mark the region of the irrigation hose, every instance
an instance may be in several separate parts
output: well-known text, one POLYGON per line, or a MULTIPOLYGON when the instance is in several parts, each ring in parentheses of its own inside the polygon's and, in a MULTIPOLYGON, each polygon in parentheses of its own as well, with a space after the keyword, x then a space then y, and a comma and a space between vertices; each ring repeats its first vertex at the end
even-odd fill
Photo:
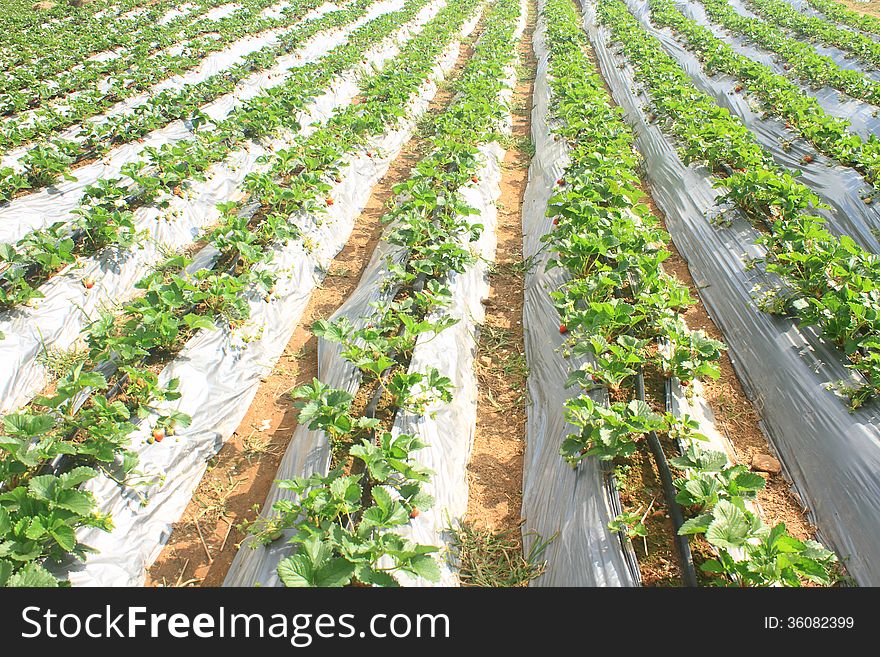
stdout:
MULTIPOLYGON (((657 466, 675 532, 675 543, 678 551, 682 569, 682 580, 686 587, 698 587, 696 572, 687 536, 679 535, 678 531, 684 523, 683 511, 676 500, 676 494, 671 471, 656 432, 652 431, 647 434, 649 446, 657 466)), ((643 370, 639 368, 637 380, 637 396, 639 400, 645 401, 645 388, 643 370)))

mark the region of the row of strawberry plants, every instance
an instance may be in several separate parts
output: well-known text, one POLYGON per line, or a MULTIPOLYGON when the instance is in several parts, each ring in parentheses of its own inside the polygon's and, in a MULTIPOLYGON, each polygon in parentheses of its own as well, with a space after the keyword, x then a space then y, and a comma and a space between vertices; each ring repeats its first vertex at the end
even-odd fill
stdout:
POLYGON ((759 19, 744 16, 731 7, 728 0, 701 0, 712 20, 735 33, 745 36, 757 44, 779 55, 785 62, 785 68, 794 76, 804 81, 814 88, 826 85, 845 93, 854 98, 873 104, 880 104, 880 83, 862 72, 841 67, 832 58, 818 54, 810 44, 788 36, 773 24, 759 19))
POLYGON ((784 0, 744 0, 747 6, 756 13, 793 32, 811 41, 816 41, 852 53, 860 60, 876 67, 880 67, 880 43, 870 37, 839 26, 820 18, 806 15, 784 0))
MULTIPOLYGON (((233 325, 247 318, 248 306, 244 296, 259 290, 269 296, 277 274, 264 267, 271 262, 274 245, 299 237, 299 229, 288 217, 298 212, 315 211, 329 204, 322 198, 329 186, 327 166, 338 174, 338 157, 320 169, 316 161, 322 156, 314 134, 286 151, 272 155, 272 177, 293 184, 294 178, 307 179, 310 194, 295 200, 253 195, 261 203, 255 214, 236 212, 236 204, 223 205, 224 222, 211 233, 210 244, 220 252, 212 266, 192 273, 174 271, 187 263, 178 257, 140 283, 145 295, 124 307, 121 316, 106 315, 88 331, 89 362, 96 366, 109 362, 116 373, 98 380, 96 370, 85 374, 95 379, 78 386, 73 395, 81 395, 86 386, 94 390, 115 390, 112 402, 104 394, 94 394, 77 410, 78 417, 96 407, 103 410, 109 406, 124 416, 121 399, 130 404, 136 399, 149 411, 138 392, 150 369, 174 356, 197 330, 214 328, 218 319, 233 325), (317 170, 306 170, 294 162, 300 155, 317 170)), ((389 66, 396 68, 404 79, 389 78, 386 85, 366 86, 364 107, 334 116, 348 115, 351 123, 374 104, 387 122, 399 115, 406 97, 388 98, 420 84, 409 67, 419 49, 435 53, 451 40, 455 25, 462 21, 454 6, 440 13, 411 44, 389 66)), ((86 417, 77 424, 76 456, 121 458, 133 467, 133 455, 126 453, 130 424, 86 417)), ((56 424, 52 405, 48 413, 23 413, 7 416, 29 422, 40 421, 48 415, 54 424, 40 429, 40 463, 53 458, 66 443, 65 427, 56 424)), ((413 2, 380 23, 364 26, 364 39, 380 39, 414 16, 425 2, 413 2)), ((158 417, 151 442, 186 424, 188 418, 175 414, 158 417)), ((20 554, 28 545, 27 528, 35 519, 26 515, 18 523, 25 532, 16 532, 20 554)), ((153 387, 145 397, 152 403, 173 398, 174 381, 169 392, 153 387)), ((15 493, 22 499, 31 491, 18 479, 16 488, 0 498, 0 502, 15 493)), ((84 376, 80 365, 59 384, 67 387, 84 376)), ((66 550, 65 546, 52 545, 52 536, 41 537, 53 549, 66 550)), ((43 573, 35 566, 27 566, 29 572, 43 573)), ((58 556, 45 548, 43 556, 58 556)), ((38 399, 36 410, 48 400, 38 399)), ((371 127, 378 131, 382 126, 372 123, 371 127)), ((431 69, 420 64, 425 74, 431 69)), ((33 445, 33 435, 26 444, 33 445)), ((69 398, 58 400, 63 405, 69 398)))
POLYGON ((427 407, 452 401, 451 381, 433 368, 414 370, 410 365, 417 344, 451 325, 441 314, 452 298, 448 277, 472 264, 475 258, 466 245, 478 239, 482 226, 468 219, 474 212, 461 197, 460 189, 473 181, 482 161, 478 146, 493 140, 507 109, 499 97, 504 86, 503 68, 514 60, 514 35, 520 8, 517 0, 498 0, 486 17, 484 32, 456 85, 457 96, 450 107, 433 123, 429 154, 419 162, 410 178, 395 188, 396 202, 383 221, 391 222, 385 240, 403 250, 402 260, 388 267, 381 286, 385 296, 368 316, 357 319, 357 326, 346 318, 315 323, 314 332, 323 339, 342 344, 342 358, 361 373, 357 399, 346 390, 334 389, 318 380, 292 391, 300 409, 298 421, 309 429, 323 431, 331 443, 331 461, 327 475, 320 472, 279 482, 294 498, 275 502, 271 513, 253 525, 254 546, 279 539, 286 532, 295 553, 277 564, 280 581, 287 586, 399 585, 402 572, 436 582, 439 577, 435 546, 414 544, 397 533, 434 502, 422 489, 433 474, 418 463, 412 453, 424 446, 416 435, 394 432, 395 418, 400 410, 423 416, 427 407))
POLYGON ((717 184, 729 191, 718 200, 730 202, 752 220, 763 223, 769 229, 757 239, 766 248, 765 267, 784 281, 785 289, 778 290, 776 303, 764 305, 764 309, 792 313, 802 324, 817 326, 824 337, 845 351, 850 367, 864 377, 857 385, 839 384, 839 389, 848 396, 854 409, 880 393, 880 279, 877 256, 862 249, 848 236, 835 237, 824 226, 824 220, 810 212, 821 205, 818 197, 789 171, 776 165, 743 123, 715 104, 709 96, 697 90, 685 71, 664 51, 658 40, 648 34, 620 0, 599 0, 599 16, 636 68, 636 77, 644 83, 651 98, 653 111, 663 119, 662 127, 676 137, 685 163, 704 162, 718 178, 717 184))
MULTIPOLYGON (((684 454, 671 462, 682 474, 675 482, 679 501, 691 516, 679 529, 681 535, 700 535, 715 549, 718 558, 701 564, 713 583, 756 586, 799 585, 802 580, 830 584, 835 556, 813 541, 799 541, 787 534, 784 523, 770 529, 747 505, 766 482, 743 466, 729 465, 724 454, 705 449, 696 421, 651 407, 637 391, 637 380, 642 374, 677 379, 687 388, 696 377, 719 377, 718 361, 724 345, 697 331, 690 331, 678 314, 694 302, 685 286, 662 271, 662 262, 669 257, 668 236, 644 201, 634 137, 587 54, 588 43, 571 0, 548 0, 543 15, 547 30, 553 132, 569 144, 571 160, 548 203, 548 216, 553 217, 553 230, 542 238, 555 255, 547 267, 563 267, 570 277, 551 294, 562 321, 560 330, 567 335, 566 353, 588 358, 587 362, 569 376, 569 384, 578 386, 581 393, 566 400, 566 420, 579 430, 564 441, 560 454, 574 465, 588 456, 619 461, 646 447, 646 435, 653 432, 667 435, 684 446, 684 454), (596 391, 607 392, 612 401, 608 406, 595 400, 596 391)), ((611 524, 619 528, 632 520, 622 515, 611 524)))
MULTIPOLYGON (((46 228, 31 231, 15 244, 0 246, 0 259, 7 265, 0 273, 0 306, 11 307, 41 296, 38 287, 62 268, 79 258, 89 256, 110 245, 125 247, 132 246, 137 238, 134 211, 138 208, 163 202, 162 194, 172 193, 182 194, 192 181, 203 179, 208 168, 248 141, 263 137, 289 125, 290 116, 310 101, 336 73, 360 60, 363 46, 369 42, 369 32, 360 29, 351 47, 339 47, 332 55, 290 70, 284 82, 249 100, 215 125, 206 124, 196 132, 194 139, 164 145, 160 148, 147 147, 142 158, 126 164, 122 170, 128 181, 112 178, 87 187, 72 220, 57 222, 46 228)), ((375 0, 358 0, 344 10, 334 11, 304 25, 287 35, 285 48, 293 51, 322 31, 347 24, 364 16, 375 0)))
MULTIPOLYGON (((676 8, 673 0, 650 0, 651 18, 657 25, 670 28, 696 54, 709 74, 720 71, 733 76, 739 80, 738 90, 747 90, 760 101, 766 115, 779 117, 817 148, 821 153, 857 170, 873 185, 880 184, 880 141, 873 135, 866 140, 850 131, 849 121, 828 115, 816 99, 806 94, 794 83, 783 75, 775 74, 771 68, 740 55, 722 40, 715 37, 709 29, 686 17, 676 8)), ((808 154, 803 161, 808 164, 813 159, 808 154)))
POLYGON ((880 35, 880 18, 875 16, 854 11, 848 8, 840 3, 833 0, 805 0, 809 5, 835 21, 862 31, 878 35, 880 35))
POLYGON ((19 74, 31 76, 35 80, 80 63, 90 55, 115 48, 130 37, 136 37, 143 29, 159 21, 176 4, 167 0, 158 3, 138 16, 125 15, 142 4, 139 0, 126 0, 118 3, 93 3, 77 8, 67 3, 59 3, 48 12, 40 11, 6 18, 2 27, 3 42, 0 48, 0 69, 7 73, 6 77, 11 78, 19 74))
POLYGON ((33 110, 11 118, 15 126, 20 120, 24 126, 31 120, 46 120, 59 113, 59 108, 46 103, 60 98, 61 113, 69 106, 70 111, 81 112, 105 97, 113 102, 126 98, 167 76, 173 75, 195 65, 207 54, 223 47, 225 40, 283 25, 284 18, 263 17, 261 12, 278 0, 247 0, 248 7, 220 19, 195 21, 183 30, 164 25, 154 40, 139 42, 115 58, 90 60, 86 64, 34 82, 20 89, 8 89, 0 98, 4 99, 0 110, 4 115, 33 110))
MULTIPOLYGON (((216 21, 208 20, 197 11, 176 18, 167 24, 161 25, 154 21, 148 21, 132 32, 121 26, 117 28, 121 34, 112 36, 111 42, 125 42, 127 46, 116 52, 113 57, 93 57, 74 63, 64 57, 35 57, 30 61, 17 65, 11 73, 0 80, 0 92, 3 103, 0 108, 4 114, 36 106, 42 102, 79 89, 105 75, 113 73, 122 74, 129 68, 137 69, 139 62, 147 59, 150 54, 189 38, 206 33, 223 25, 223 19, 216 21)), ((66 41, 72 49, 76 49, 74 41, 66 41)), ((208 5, 217 4, 217 0, 209 0, 208 5)))
MULTIPOLYGON (((178 90, 165 90, 154 95, 130 112, 117 114, 99 122, 89 122, 81 126, 79 132, 71 139, 59 137, 31 145, 18 161, 19 170, 11 166, 0 168, 0 200, 9 200, 26 192, 33 192, 54 183, 61 177, 72 177, 71 170, 78 165, 105 155, 110 149, 135 140, 176 119, 200 122, 205 119, 199 108, 225 94, 231 93, 242 80, 271 66, 277 59, 299 46, 301 29, 294 29, 279 35, 278 44, 266 46, 244 57, 243 61, 198 83, 185 86, 178 90)), ((81 117, 76 114, 79 110, 91 115, 104 107, 103 102, 96 106, 78 98, 76 105, 81 109, 69 114, 48 114, 45 122, 30 124, 23 130, 14 129, 4 134, 9 143, 30 141, 32 137, 48 135, 77 122, 81 117)), ((284 24, 288 27, 300 22, 303 16, 320 4, 319 0, 302 0, 288 9, 283 20, 279 19, 275 26, 284 24)), ((220 50, 227 40, 219 37, 209 48, 220 50)), ((166 75, 165 69, 159 65, 152 73, 161 78, 166 75)), ((108 106, 119 99, 112 94, 105 97, 108 106)), ((239 38, 241 33, 229 33, 229 42, 239 38)), ((198 63, 201 59, 195 56, 190 63, 198 63)))
MULTIPOLYGON (((237 16, 235 21, 225 24, 218 35, 187 42, 184 52, 171 52, 143 59, 136 70, 128 68, 125 80, 106 89, 99 85, 78 91, 75 95, 62 101, 60 106, 46 106, 27 114, 7 119, 0 128, 0 149, 6 150, 40 139, 46 139, 69 127, 100 114, 122 100, 135 96, 161 81, 186 72, 200 63, 208 54, 220 51, 239 39, 265 31, 288 28, 321 3, 314 0, 307 2, 296 2, 285 8, 281 17, 268 19, 257 13, 237 16)), ((127 113, 106 118, 99 123, 80 127, 79 137, 86 138, 80 158, 102 153, 101 143, 109 137, 118 144, 135 137, 126 138, 125 123, 134 122, 135 136, 145 133, 138 130, 143 123, 151 120, 158 109, 173 110, 172 118, 184 118, 187 100, 196 92, 187 87, 178 91, 167 90, 151 95, 147 102, 127 113)), ((197 85, 203 97, 208 89, 231 88, 237 81, 235 74, 242 65, 217 74, 197 85)), ((271 48, 267 46, 245 57, 245 65, 263 61, 260 55, 271 48)), ((18 191, 0 187, 0 199, 18 191)))

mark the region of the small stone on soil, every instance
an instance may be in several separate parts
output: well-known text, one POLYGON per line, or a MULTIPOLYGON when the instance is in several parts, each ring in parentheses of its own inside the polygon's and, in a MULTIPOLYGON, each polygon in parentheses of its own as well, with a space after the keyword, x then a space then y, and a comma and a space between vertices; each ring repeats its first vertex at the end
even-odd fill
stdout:
POLYGON ((752 458, 752 462, 751 464, 752 470, 773 474, 777 474, 781 472, 781 464, 777 459, 769 455, 763 454, 755 454, 752 458))

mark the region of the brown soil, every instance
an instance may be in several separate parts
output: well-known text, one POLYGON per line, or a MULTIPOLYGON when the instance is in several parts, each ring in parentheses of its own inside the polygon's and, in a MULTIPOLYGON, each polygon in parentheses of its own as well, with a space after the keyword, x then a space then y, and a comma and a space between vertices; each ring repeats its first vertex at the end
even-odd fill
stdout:
POLYGON ((873 16, 880 17, 880 1, 874 0, 867 2, 860 2, 853 0, 836 0, 838 3, 843 5, 849 9, 856 12, 873 16))
MULTIPOLYGON (((764 434, 759 427, 760 415, 746 395, 738 379, 728 354, 725 352, 720 360, 721 376, 717 381, 702 379, 705 397, 715 415, 716 427, 729 440, 734 452, 732 456, 738 464, 750 465, 753 454, 773 454, 772 450, 764 434)), ((758 498, 766 523, 773 525, 779 522, 784 522, 790 533, 797 538, 813 538, 816 533, 815 527, 809 522, 802 504, 783 475, 770 475, 765 490, 758 494, 758 498)), ((723 336, 706 311, 702 303, 698 302, 689 308, 683 315, 690 329, 701 329, 714 339, 723 340, 723 336)), ((695 300, 699 298, 699 292, 689 272, 687 264, 674 245, 670 243, 669 248, 673 255, 664 262, 664 269, 687 286, 695 300)), ((655 215, 662 219, 662 215, 655 209, 655 215)))
MULTIPOLYGON (((714 414, 717 428, 729 441, 734 452, 728 455, 737 463, 750 465, 753 454, 773 454, 772 449, 759 426, 760 416, 742 388, 726 351, 720 359, 721 376, 717 381, 703 380, 705 398, 714 414)), ((808 521, 805 508, 781 474, 767 477, 767 487, 757 496, 765 521, 772 526, 783 521, 791 535, 801 539, 814 537, 817 529, 808 521)), ((657 552, 655 557, 645 558, 643 547, 636 546, 644 585, 676 585, 674 579, 680 577, 672 527, 670 522, 665 543, 655 540, 652 549, 652 538, 659 538, 658 529, 647 517, 648 548, 657 552)), ((686 262, 673 242, 666 244, 672 255, 664 262, 663 269, 688 287, 695 302, 682 316, 691 329, 703 329, 710 337, 723 341, 723 336, 708 314, 699 297, 699 290, 692 279, 686 262)), ((649 456, 650 468, 636 455, 630 481, 622 483, 621 496, 625 511, 634 511, 639 508, 646 509, 654 496, 653 487, 660 484, 656 468, 649 456)), ((665 230, 665 216, 651 198, 648 186, 644 183, 645 201, 665 230)), ((690 540, 695 557, 707 547, 700 546, 698 541, 690 540)), ((587 53, 598 69, 598 62, 590 45, 587 53)), ((660 492, 654 507, 662 502, 662 488, 660 492)), ((606 82, 605 87, 613 103, 613 96, 606 82)), ((668 523, 664 513, 661 519, 668 523)), ((659 512, 654 518, 661 520, 659 512)), ((672 452, 664 445, 667 454, 672 452)))
MULTIPOLYGON (((503 164, 498 216, 496 265, 490 278, 491 290, 481 331, 475 364, 478 380, 477 425, 471 460, 468 466, 469 503, 465 522, 479 528, 499 532, 509 531, 521 541, 518 529, 520 518, 526 418, 526 369, 522 320, 524 272, 522 253, 522 230, 521 215, 522 199, 528 180, 529 153, 514 147, 508 149, 503 164)), ((512 101, 513 139, 519 144, 530 141, 532 97, 536 65, 531 43, 536 19, 534 8, 530 3, 528 22, 518 48, 520 74, 512 101)))
MULTIPOLYGON (((181 519, 174 527, 168 542, 147 574, 146 586, 178 585, 220 586, 244 535, 239 525, 256 517, 273 481, 282 455, 296 428, 296 411, 288 392, 317 375, 317 340, 310 328, 317 319, 329 317, 354 291, 382 233, 381 218, 387 210, 393 186, 407 179, 413 166, 423 157, 424 135, 416 134, 405 146, 384 177, 374 188, 366 207, 356 221, 352 234, 344 248, 332 262, 322 286, 314 291, 303 317, 273 371, 265 378, 238 429, 212 460, 181 519)), ((482 22, 463 44, 454 69, 447 79, 454 79, 472 54, 472 43, 481 30, 482 22)), ((428 109, 431 115, 439 113, 453 97, 449 84, 443 84, 428 109)))

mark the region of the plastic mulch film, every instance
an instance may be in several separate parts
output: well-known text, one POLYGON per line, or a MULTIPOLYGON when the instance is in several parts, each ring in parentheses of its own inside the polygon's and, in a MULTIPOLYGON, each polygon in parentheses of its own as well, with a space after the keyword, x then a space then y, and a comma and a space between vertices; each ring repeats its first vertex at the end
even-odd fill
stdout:
POLYGON ((812 329, 799 329, 791 320, 761 312, 750 297, 754 285, 774 283, 757 267, 747 268, 747 259, 762 255, 753 242, 759 235, 745 219, 733 216, 729 227, 715 227, 707 217, 715 213, 717 191, 706 168, 683 166, 674 146, 654 124, 649 125, 642 110, 649 98, 637 90, 631 66, 617 52, 606 29, 598 27, 593 4, 585 3, 584 22, 608 85, 634 127, 654 200, 665 214, 667 227, 680 253, 686 259, 706 310, 722 332, 739 379, 762 417, 762 426, 782 462, 785 473, 812 514, 823 541, 838 552, 859 585, 880 584, 880 413, 875 402, 851 414, 844 401, 825 388, 826 384, 854 376, 844 365, 842 352, 820 340, 812 329))
MULTIPOLYGON (((114 104, 105 112, 87 119, 83 124, 71 126, 60 133, 57 137, 80 142, 78 135, 83 126, 104 124, 110 117, 132 113, 134 109, 147 103, 153 95, 165 91, 174 91, 196 84, 241 62, 245 56, 266 46, 276 44, 280 35, 297 29, 305 23, 333 10, 335 6, 328 3, 306 14, 301 20, 287 27, 275 28, 245 36, 229 44, 223 49, 208 55, 193 69, 172 76, 155 84, 145 91, 114 104)), ((19 171, 23 168, 19 161, 22 156, 28 152, 32 145, 28 145, 9 150, 0 159, 0 167, 10 166, 19 171)), ((40 108, 18 113, 15 118, 25 120, 29 117, 35 117, 46 109, 40 108)), ((290 3, 284 2, 262 11, 275 10, 268 15, 278 19, 284 14, 280 11, 290 3)), ((96 83, 102 91, 109 90, 113 75, 96 83)), ((170 47, 163 52, 182 51, 184 46, 180 44, 170 47)), ((53 110, 64 111, 63 101, 58 104, 52 103, 53 110)), ((94 56, 89 59, 111 59, 115 57, 105 53, 104 57, 94 56)))
MULTIPOLYGON (((821 19, 839 28, 858 33, 875 40, 880 40, 880 35, 864 31, 842 22, 837 21, 820 10, 812 6, 805 0, 784 0, 789 4, 802 13, 808 16, 821 19)), ((855 2, 865 4, 872 2, 872 0, 854 0, 855 2)), ((853 11, 859 11, 855 8, 849 8, 853 11)))
MULTIPOLYGON (((862 71, 875 80, 880 80, 880 70, 874 69, 871 65, 856 58, 855 54, 847 50, 825 45, 818 41, 810 43, 818 53, 830 57, 841 66, 848 69, 862 71)), ((831 21, 811 8, 807 3, 799 0, 785 0, 799 11, 804 14, 822 18, 840 28, 855 31, 845 25, 831 21)), ((749 9, 746 0, 729 0, 732 7, 745 16, 761 18, 767 20, 766 16, 760 15, 749 9)), ((803 37, 791 31, 787 31, 790 36, 803 39, 803 37)), ((878 37, 869 35, 874 39, 878 37)))
MULTIPOLYGON (((217 203, 240 198, 240 185, 248 173, 267 169, 267 165, 258 164, 258 158, 270 152, 289 147, 295 134, 289 133, 261 144, 253 142, 233 152, 222 162, 209 168, 207 180, 193 184, 186 198, 164 194, 168 207, 160 210, 158 203, 136 209, 137 228, 146 232, 149 237, 123 255, 111 248, 72 266, 55 276, 39 289, 45 295, 31 306, 22 306, 0 316, 0 329, 6 338, 0 341, 0 361, 11 365, 0 372, 0 413, 8 412, 24 404, 47 383, 47 371, 39 361, 40 354, 47 348, 64 351, 77 345, 83 329, 103 311, 135 294, 135 284, 170 252, 177 252, 195 240, 220 217, 217 203), (87 290, 81 282, 91 278, 94 286, 87 290)), ((324 94, 316 99, 299 117, 300 134, 307 133, 326 120, 335 108, 347 102, 358 93, 357 75, 370 67, 365 64, 332 80, 324 94)), ((398 44, 408 39, 437 12, 436 4, 424 8, 415 19, 369 53, 371 62, 379 64, 396 54, 398 44)), ((369 19, 365 17, 351 28, 331 37, 317 37, 322 43, 319 51, 308 45, 299 65, 314 59, 341 42, 349 32, 369 19)), ((401 4, 401 0, 382 4, 386 12, 401 4)))
POLYGON ((865 204, 860 194, 870 187, 861 175, 853 169, 838 164, 816 151, 811 144, 785 128, 784 122, 773 118, 763 119, 761 109, 753 108, 748 97, 734 92, 736 80, 727 74, 707 75, 700 61, 675 38, 669 29, 659 29, 650 21, 649 0, 625 0, 629 9, 639 20, 643 28, 660 42, 665 50, 687 73, 696 87, 713 98, 716 103, 738 117, 755 136, 760 145, 771 154, 777 163, 800 173, 800 180, 817 194, 832 209, 817 211, 828 221, 827 226, 832 233, 849 235, 861 246, 874 253, 880 253, 880 241, 875 233, 880 227, 880 207, 865 204), (813 159, 810 164, 804 164, 803 157, 809 153, 813 159))
MULTIPOLYGON (((200 331, 160 374, 160 384, 178 377, 182 396, 177 402, 161 404, 163 410, 175 409, 193 417, 190 426, 160 443, 147 444, 151 417, 132 436, 132 448, 141 456, 138 469, 144 473, 145 484, 125 489, 106 476, 86 484, 98 501, 100 511, 112 515, 114 531, 83 530, 77 538, 98 551, 81 563, 71 564, 66 573, 74 585, 137 585, 143 582, 145 569, 152 564, 170 535, 172 524, 179 519, 206 468, 206 464, 239 425, 259 387, 260 379, 269 373, 292 335, 315 287, 320 283, 330 262, 347 241, 355 221, 369 197, 370 192, 410 136, 417 117, 424 113, 438 86, 428 80, 411 103, 411 118, 394 131, 368 144, 378 155, 369 158, 364 151, 350 158, 341 182, 331 190, 336 203, 320 216, 305 215, 293 217, 303 232, 303 239, 277 245, 270 267, 279 274, 273 295, 267 303, 259 293, 249 297, 250 319, 233 333, 226 328, 200 331), (305 244, 316 245, 307 251, 305 244)), ((457 54, 452 48, 431 75, 434 80, 454 65, 457 54)))
MULTIPOLYGON (((880 132, 880 118, 877 106, 851 97, 834 88, 823 86, 814 89, 797 78, 792 78, 793 82, 798 84, 805 95, 814 97, 826 113, 832 116, 849 121, 853 133, 866 140, 872 135, 880 132)), ((708 16, 704 6, 700 1, 685 0, 676 2, 676 6, 684 15, 711 30, 714 36, 724 41, 739 54, 768 67, 776 74, 787 75, 782 62, 772 51, 762 48, 754 43, 747 37, 727 30, 708 16)))
POLYGON ((564 386, 570 370, 578 365, 575 358, 567 360, 557 351, 564 341, 558 330, 558 314, 549 295, 564 281, 562 267, 544 271, 549 254, 542 250, 541 236, 553 229, 545 210, 556 181, 570 160, 563 141, 555 141, 549 127, 548 56, 546 50, 544 21, 540 18, 533 39, 538 66, 536 75, 532 116, 532 136, 536 153, 532 160, 523 205, 523 256, 530 265, 525 278, 523 323, 526 354, 529 369, 526 447, 524 464, 523 505, 525 552, 537 540, 552 540, 543 555, 547 562, 546 573, 530 583, 536 586, 636 586, 639 580, 617 537, 606 527, 615 514, 600 461, 586 458, 574 469, 558 453, 565 436, 575 430, 564 421, 564 401, 575 393, 564 386))
MULTIPOLYGON (((422 579, 403 576, 400 583, 409 586, 433 585, 452 586, 459 584, 454 570, 443 556, 450 540, 447 529, 466 514, 468 495, 466 468, 472 447, 476 423, 477 385, 474 370, 474 360, 478 327, 485 315, 481 300, 489 294, 488 267, 495 254, 496 200, 500 193, 501 163, 505 151, 496 143, 480 147, 484 163, 476 174, 480 182, 461 190, 465 202, 480 212, 477 221, 485 226, 479 240, 471 245, 478 261, 448 282, 453 295, 451 304, 442 315, 457 318, 458 323, 438 334, 419 339, 413 353, 409 371, 423 371, 431 366, 452 380, 454 395, 451 404, 438 403, 422 417, 399 412, 392 429, 395 435, 406 433, 419 436, 428 446, 413 453, 413 459, 434 471, 430 481, 423 485, 423 490, 434 497, 435 503, 397 532, 416 543, 441 546, 440 581, 435 584, 422 579)), ((388 277, 388 263, 404 261, 406 251, 381 240, 356 289, 332 318, 347 317, 357 328, 369 323, 376 312, 372 304, 393 298, 395 292, 380 284, 388 277)), ((276 570, 279 561, 289 555, 291 549, 285 536, 269 545, 251 549, 248 541, 242 543, 223 586, 281 585, 276 570)), ((280 465, 276 480, 328 471, 330 457, 329 445, 323 433, 299 425, 280 465)), ((354 394, 359 388, 360 377, 356 368, 342 358, 340 345, 319 340, 318 377, 323 382, 354 394)), ((291 494, 273 485, 262 510, 268 516, 276 500, 291 499, 291 494)), ((511 68, 507 72, 510 80, 509 97, 515 78, 515 71, 511 68)), ((517 34, 521 34, 525 24, 524 11, 517 34)))
MULTIPOLYGON (((144 136, 143 142, 136 141, 121 145, 93 163, 75 169, 76 181, 66 181, 14 199, 0 209, 0 243, 13 243, 32 230, 44 227, 67 216, 79 203, 87 186, 95 184, 98 180, 122 177, 121 170, 126 163, 137 161, 147 147, 159 148, 163 145, 193 138, 187 122, 176 120, 164 127, 153 131, 144 136)), ((362 18, 343 29, 314 37, 296 53, 278 58, 271 68, 255 73, 241 81, 233 92, 222 95, 201 108, 211 121, 222 121, 233 111, 265 90, 282 84, 288 75, 286 71, 321 56, 340 43, 349 32, 378 15, 389 12, 402 3, 398 0, 375 4, 362 18)), ((331 5, 325 5, 307 16, 314 18, 336 8, 331 5)), ((240 58, 234 57, 229 63, 234 64, 240 58)))

